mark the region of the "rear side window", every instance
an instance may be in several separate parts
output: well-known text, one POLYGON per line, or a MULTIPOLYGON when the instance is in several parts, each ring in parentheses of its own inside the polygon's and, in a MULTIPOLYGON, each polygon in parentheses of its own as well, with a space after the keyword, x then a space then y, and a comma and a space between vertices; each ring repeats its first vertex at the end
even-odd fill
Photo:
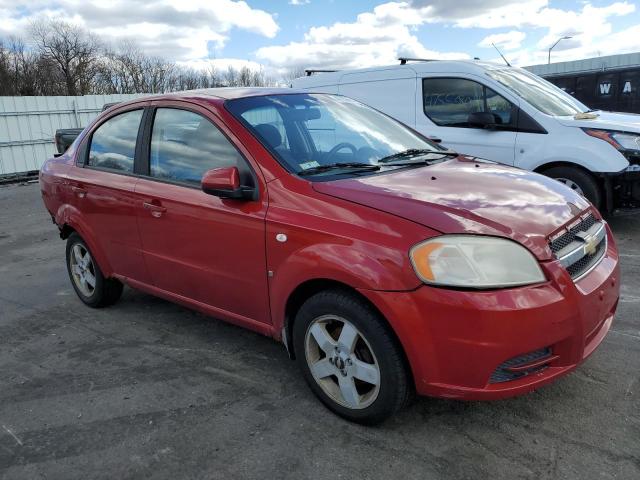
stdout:
POLYGON ((134 169, 134 161, 138 131, 144 110, 136 110, 124 113, 111 118, 97 128, 92 135, 88 159, 88 165, 96 167, 104 168, 128 173, 132 173, 134 169))
POLYGON ((204 173, 210 169, 233 166, 242 167, 244 162, 240 154, 219 129, 208 120, 199 114, 189 111, 171 108, 160 108, 156 110, 152 131, 150 153, 150 175, 156 178, 175 181, 199 184, 204 173))
POLYGON ((470 113, 485 112, 493 114, 496 125, 501 125, 507 127, 515 127, 516 121, 515 108, 509 101, 491 89, 477 82, 465 79, 445 78, 433 78, 431 79, 423 79, 423 94, 424 112, 433 122, 440 126, 463 127, 469 127, 468 118, 470 113))

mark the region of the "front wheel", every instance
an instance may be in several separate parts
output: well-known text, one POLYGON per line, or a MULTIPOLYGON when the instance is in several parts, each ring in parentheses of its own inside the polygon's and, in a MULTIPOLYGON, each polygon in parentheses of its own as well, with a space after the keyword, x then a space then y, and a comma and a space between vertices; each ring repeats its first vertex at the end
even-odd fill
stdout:
POLYGON ((544 171, 543 174, 556 180, 564 184, 581 195, 586 198, 598 209, 601 207, 602 199, 602 194, 601 189, 596 180, 591 174, 581 169, 569 166, 557 166, 544 171))
POLYGON ((338 290, 320 292, 308 299, 301 307, 295 319, 293 338, 296 359, 310 388, 329 409, 348 420, 365 424, 376 424, 386 419, 408 403, 412 395, 412 383, 406 367, 402 350, 386 324, 376 311, 362 299, 351 293, 338 290))
POLYGON ((89 248, 82 238, 76 233, 72 233, 67 240, 66 251, 66 260, 68 272, 72 285, 78 296, 84 303, 91 307, 103 307, 115 303, 121 296, 124 287, 117 279, 105 278, 89 248))

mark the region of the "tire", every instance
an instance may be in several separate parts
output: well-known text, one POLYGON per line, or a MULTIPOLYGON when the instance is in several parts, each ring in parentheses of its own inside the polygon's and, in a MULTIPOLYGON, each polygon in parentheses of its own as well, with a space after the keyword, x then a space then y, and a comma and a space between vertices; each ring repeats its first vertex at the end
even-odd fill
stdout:
POLYGON ((579 193, 589 200, 595 207, 599 209, 602 203, 602 191, 595 178, 589 173, 579 168, 568 166, 557 166, 544 171, 543 174, 560 181, 579 193))
POLYGON ((350 421, 370 425, 380 423, 397 412, 410 402, 413 396, 413 383, 401 347, 384 320, 367 302, 349 291, 327 290, 310 297, 298 310, 293 328, 293 344, 297 362, 307 383, 316 396, 332 411, 350 421))
POLYGON ((79 298, 87 305, 94 308, 106 307, 115 303, 121 296, 123 289, 123 284, 116 279, 104 277, 101 270, 85 242, 75 231, 67 238, 66 253, 66 264, 71 283, 79 298))

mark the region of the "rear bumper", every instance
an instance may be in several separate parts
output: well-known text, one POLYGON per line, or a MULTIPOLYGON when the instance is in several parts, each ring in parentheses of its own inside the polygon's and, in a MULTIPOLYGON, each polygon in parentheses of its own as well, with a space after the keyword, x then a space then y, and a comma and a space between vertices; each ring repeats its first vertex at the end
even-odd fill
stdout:
POLYGON ((424 395, 471 400, 491 400, 524 394, 551 382, 573 370, 595 350, 611 327, 619 296, 619 276, 618 255, 609 230, 609 243, 606 254, 595 269, 575 283, 557 261, 547 262, 542 265, 549 280, 544 284, 520 288, 489 291, 459 291, 423 286, 412 292, 385 292, 366 290, 360 291, 377 306, 390 322, 405 350, 414 377, 417 393, 424 395), (494 384, 491 378, 496 369, 507 360, 548 347, 553 358, 548 362, 526 371, 526 376, 494 384))

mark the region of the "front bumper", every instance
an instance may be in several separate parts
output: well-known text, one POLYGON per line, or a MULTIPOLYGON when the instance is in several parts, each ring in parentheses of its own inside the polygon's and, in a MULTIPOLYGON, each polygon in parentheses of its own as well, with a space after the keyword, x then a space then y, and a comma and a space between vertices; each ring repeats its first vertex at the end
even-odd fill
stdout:
POLYGON ((619 298, 619 277, 618 254, 610 231, 607 226, 608 244, 606 253, 595 269, 575 283, 557 261, 544 262, 542 266, 548 279, 544 284, 519 288, 488 291, 464 291, 423 286, 412 292, 391 292, 360 290, 387 318, 403 346, 414 377, 417 393, 424 395, 471 400, 498 399, 527 393, 570 372, 595 350, 610 328, 619 298), (508 359, 549 347, 554 359, 533 372, 514 380, 492 383, 491 378, 496 369, 508 359))
POLYGON ((611 213, 618 209, 631 209, 640 208, 640 170, 638 164, 633 164, 628 168, 620 172, 614 173, 604 173, 600 174, 605 194, 605 207, 607 212, 611 213))

